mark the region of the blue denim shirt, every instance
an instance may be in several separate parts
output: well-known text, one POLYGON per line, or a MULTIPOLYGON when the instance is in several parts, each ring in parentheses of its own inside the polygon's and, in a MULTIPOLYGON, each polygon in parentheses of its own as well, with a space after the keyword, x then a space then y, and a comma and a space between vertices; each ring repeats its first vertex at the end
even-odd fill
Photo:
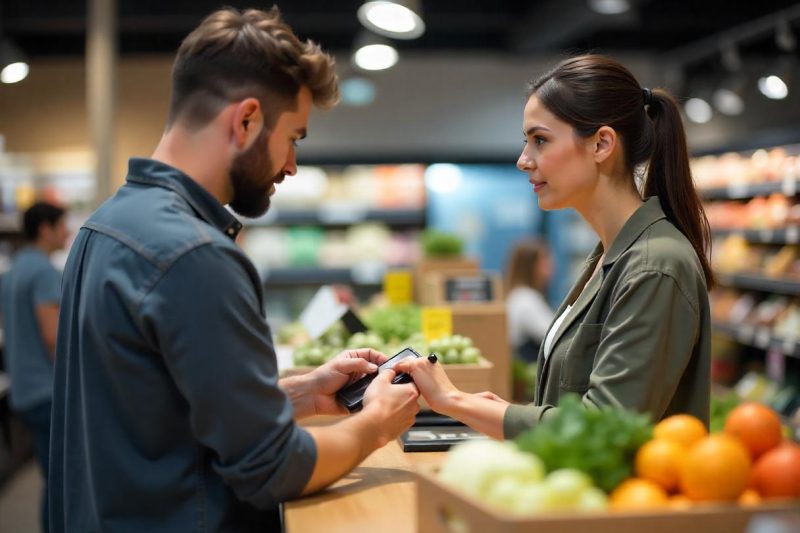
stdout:
POLYGON ((278 371, 270 333, 264 318, 261 285, 255 268, 233 241, 242 225, 202 187, 180 171, 153 160, 131 159, 126 185, 94 213, 77 235, 65 269, 57 349, 51 443, 50 500, 51 527, 54 531, 173 532, 206 531, 271 531, 274 526, 278 503, 298 495, 309 480, 316 460, 316 448, 310 435, 294 423, 291 402, 278 386, 278 371))

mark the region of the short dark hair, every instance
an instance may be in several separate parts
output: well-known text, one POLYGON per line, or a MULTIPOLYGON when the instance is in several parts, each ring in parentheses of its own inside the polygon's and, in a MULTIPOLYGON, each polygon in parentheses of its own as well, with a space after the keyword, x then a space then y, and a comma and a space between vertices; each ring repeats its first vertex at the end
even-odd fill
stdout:
POLYGON ((224 106, 232 102, 249 97, 257 97, 263 105, 270 101, 270 107, 263 110, 266 126, 271 126, 281 110, 296 107, 297 95, 302 85, 309 88, 315 106, 325 109, 332 107, 339 101, 338 82, 333 58, 312 41, 301 42, 282 18, 277 6, 267 11, 250 9, 243 12, 230 8, 221 9, 211 14, 184 39, 178 51, 172 70, 172 94, 167 124, 168 129, 177 121, 192 129, 202 128, 214 119, 224 106))
POLYGON ((55 226, 65 214, 65 210, 62 208, 47 202, 37 202, 27 209, 23 215, 23 229, 26 240, 35 241, 38 237, 40 228, 42 224, 46 224, 50 226, 55 226))

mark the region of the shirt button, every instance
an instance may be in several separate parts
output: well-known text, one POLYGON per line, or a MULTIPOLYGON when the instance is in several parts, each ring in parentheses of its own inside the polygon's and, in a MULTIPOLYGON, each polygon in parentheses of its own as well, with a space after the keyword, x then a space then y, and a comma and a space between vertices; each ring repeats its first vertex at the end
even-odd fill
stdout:
POLYGON ((235 230, 233 228, 229 228, 227 231, 228 235, 232 235, 231 236, 235 233, 235 230))

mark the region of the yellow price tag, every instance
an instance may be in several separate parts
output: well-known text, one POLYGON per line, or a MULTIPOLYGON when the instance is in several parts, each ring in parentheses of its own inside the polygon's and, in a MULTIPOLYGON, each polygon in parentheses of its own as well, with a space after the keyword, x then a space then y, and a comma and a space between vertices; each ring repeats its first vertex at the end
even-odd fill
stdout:
POLYGON ((421 313, 422 331, 427 343, 440 338, 452 335, 452 310, 448 307, 423 307, 421 313))
POLYGON ((389 271, 384 276, 384 292, 390 304, 407 304, 412 302, 412 276, 410 271, 389 271))

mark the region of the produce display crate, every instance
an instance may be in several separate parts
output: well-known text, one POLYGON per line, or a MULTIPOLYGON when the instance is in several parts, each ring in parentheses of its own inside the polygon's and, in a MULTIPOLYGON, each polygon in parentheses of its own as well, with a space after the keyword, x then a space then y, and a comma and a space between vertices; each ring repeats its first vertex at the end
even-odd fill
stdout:
POLYGON ((426 282, 427 276, 432 273, 458 275, 469 275, 479 273, 480 269, 479 262, 473 259, 459 257, 446 259, 442 258, 437 259, 425 258, 419 261, 414 268, 414 283, 415 297, 417 302, 423 304, 430 301, 435 301, 435 295, 426 293, 428 286, 426 282))
MULTIPOLYGON (((489 507, 479 500, 457 492, 441 482, 436 476, 436 468, 421 467, 417 470, 418 480, 417 503, 418 533, 521 533, 525 532, 568 533, 582 532, 601 533, 690 533, 745 533, 753 518, 772 518, 786 521, 790 526, 798 523, 800 519, 800 501, 775 502, 749 507, 743 507, 732 504, 703 504, 684 510, 647 512, 585 513, 566 512, 562 514, 540 515, 532 517, 522 517, 489 507)), ((769 529, 769 531, 790 531, 791 529, 769 529)))
POLYGON ((506 309, 504 303, 491 303, 487 304, 452 304, 453 333, 470 337, 483 356, 493 364, 492 377, 490 390, 507 400, 511 400, 511 348, 508 338, 506 309))

